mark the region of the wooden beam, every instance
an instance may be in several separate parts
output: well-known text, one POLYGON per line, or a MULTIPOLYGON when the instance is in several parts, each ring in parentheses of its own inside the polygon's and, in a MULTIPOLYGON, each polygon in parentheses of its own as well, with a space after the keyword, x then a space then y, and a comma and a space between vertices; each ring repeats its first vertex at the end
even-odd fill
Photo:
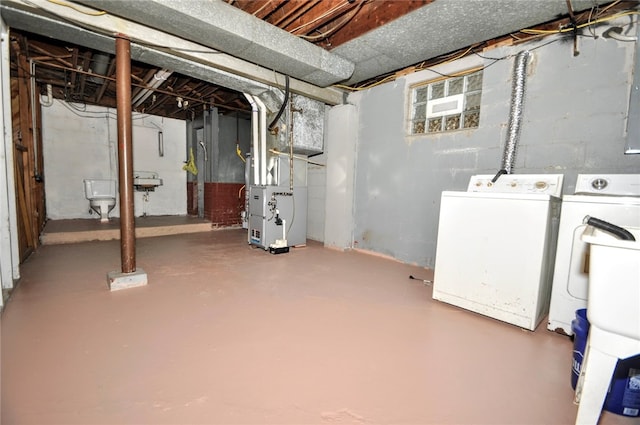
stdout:
POLYGON ((284 4, 287 3, 287 0, 237 0, 234 5, 236 7, 246 12, 255 16, 260 19, 264 19, 270 15, 284 4))
POLYGON ((345 0, 326 0, 321 3, 294 21, 290 22, 284 29, 292 34, 299 35, 301 34, 308 35, 312 33, 318 28, 328 23, 345 12, 357 7, 357 3, 350 3, 345 0))
POLYGON ((268 17, 266 20, 273 25, 278 27, 284 22, 288 21, 290 17, 294 17, 297 16, 299 10, 303 9, 308 2, 298 1, 294 2, 289 2, 283 5, 283 7, 274 12, 272 16, 268 17))
MULTIPOLYGON (((332 48, 336 47, 371 30, 394 20, 412 11, 432 2, 434 0, 406 0, 404 1, 374 1, 365 3, 356 16, 357 19, 352 19, 349 23, 333 33, 328 39, 326 44, 332 48)), ((324 33, 331 31, 340 22, 330 22, 319 29, 319 32, 324 33)))
POLYGON ((42 48, 33 44, 29 44, 29 48, 34 50, 44 55, 49 56, 52 60, 60 63, 71 68, 74 64, 64 59, 68 59, 72 58, 72 54, 60 55, 53 55, 49 52, 42 48))
POLYGON ((35 184, 34 173, 34 157, 33 153, 34 145, 33 130, 31 120, 31 108, 35 105, 31 105, 30 98, 29 83, 29 63, 26 55, 19 53, 18 58, 19 66, 18 75, 19 84, 18 85, 20 134, 22 135, 22 145, 26 147, 27 151, 22 153, 22 163, 23 167, 20 174, 22 178, 25 207, 25 213, 23 217, 26 223, 28 246, 34 248, 38 246, 39 236, 38 228, 34 224, 34 218, 37 214, 33 197, 33 185, 35 184))

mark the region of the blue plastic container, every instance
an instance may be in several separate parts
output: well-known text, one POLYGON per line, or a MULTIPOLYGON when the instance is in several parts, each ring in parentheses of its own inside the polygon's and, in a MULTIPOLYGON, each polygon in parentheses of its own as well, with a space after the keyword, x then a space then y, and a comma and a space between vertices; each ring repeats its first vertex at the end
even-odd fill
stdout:
POLYGON ((571 384, 573 389, 575 390, 580 372, 584 356, 586 346, 589 327, 589 324, 586 313, 587 309, 580 309, 576 311, 576 318, 572 321, 571 326, 574 336, 573 359, 572 363, 571 384))
MULTIPOLYGON (((620 360, 617 365, 611 381, 608 393, 603 406, 603 409, 616 414, 631 417, 640 417, 640 355, 628 359, 620 360)), ((572 321, 571 325, 574 336, 573 359, 572 363, 571 384, 573 389, 575 390, 582 365, 588 336, 589 326, 586 309, 581 309, 576 311, 576 318, 572 321)))
POLYGON ((640 355, 623 360, 619 360, 612 379, 607 397, 604 404, 603 409, 616 414, 632 417, 640 417, 640 355))

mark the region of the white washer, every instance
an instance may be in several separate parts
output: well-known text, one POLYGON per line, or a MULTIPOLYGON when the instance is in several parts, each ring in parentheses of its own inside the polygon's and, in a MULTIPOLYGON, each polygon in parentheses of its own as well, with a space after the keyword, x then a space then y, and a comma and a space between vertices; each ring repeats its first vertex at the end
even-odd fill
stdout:
POLYGON ((550 307, 547 329, 572 336, 571 322, 576 317, 576 310, 587 307, 588 277, 588 244, 580 240, 586 225, 582 223, 587 215, 624 227, 640 227, 640 174, 615 174, 597 175, 586 174, 578 176, 574 195, 565 195, 563 199, 550 307))
POLYGON ((433 298, 469 310, 528 329, 533 331, 548 312, 557 232, 559 221, 563 175, 503 175, 493 184, 494 176, 480 175, 471 178, 467 192, 446 191, 442 193, 434 277, 433 298))

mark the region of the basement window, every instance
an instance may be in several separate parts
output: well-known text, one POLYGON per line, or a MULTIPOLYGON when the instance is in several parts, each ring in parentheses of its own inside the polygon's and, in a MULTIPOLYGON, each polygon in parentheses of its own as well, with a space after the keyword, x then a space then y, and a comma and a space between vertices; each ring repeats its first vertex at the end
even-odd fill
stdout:
POLYGON ((482 70, 448 78, 443 78, 414 86, 411 93, 411 107, 410 134, 438 133, 463 129, 477 128, 479 124, 483 74, 482 70))

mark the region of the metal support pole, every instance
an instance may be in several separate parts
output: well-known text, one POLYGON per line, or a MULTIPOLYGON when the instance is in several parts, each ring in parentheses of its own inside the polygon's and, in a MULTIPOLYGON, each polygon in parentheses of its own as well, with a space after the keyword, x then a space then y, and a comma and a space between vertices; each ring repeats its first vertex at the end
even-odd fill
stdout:
POLYGON ((135 230, 133 184, 132 126, 131 87, 131 55, 130 40, 119 34, 116 38, 116 85, 119 173, 120 213, 120 221, 121 259, 123 273, 131 273, 136 271, 135 250, 135 230))

